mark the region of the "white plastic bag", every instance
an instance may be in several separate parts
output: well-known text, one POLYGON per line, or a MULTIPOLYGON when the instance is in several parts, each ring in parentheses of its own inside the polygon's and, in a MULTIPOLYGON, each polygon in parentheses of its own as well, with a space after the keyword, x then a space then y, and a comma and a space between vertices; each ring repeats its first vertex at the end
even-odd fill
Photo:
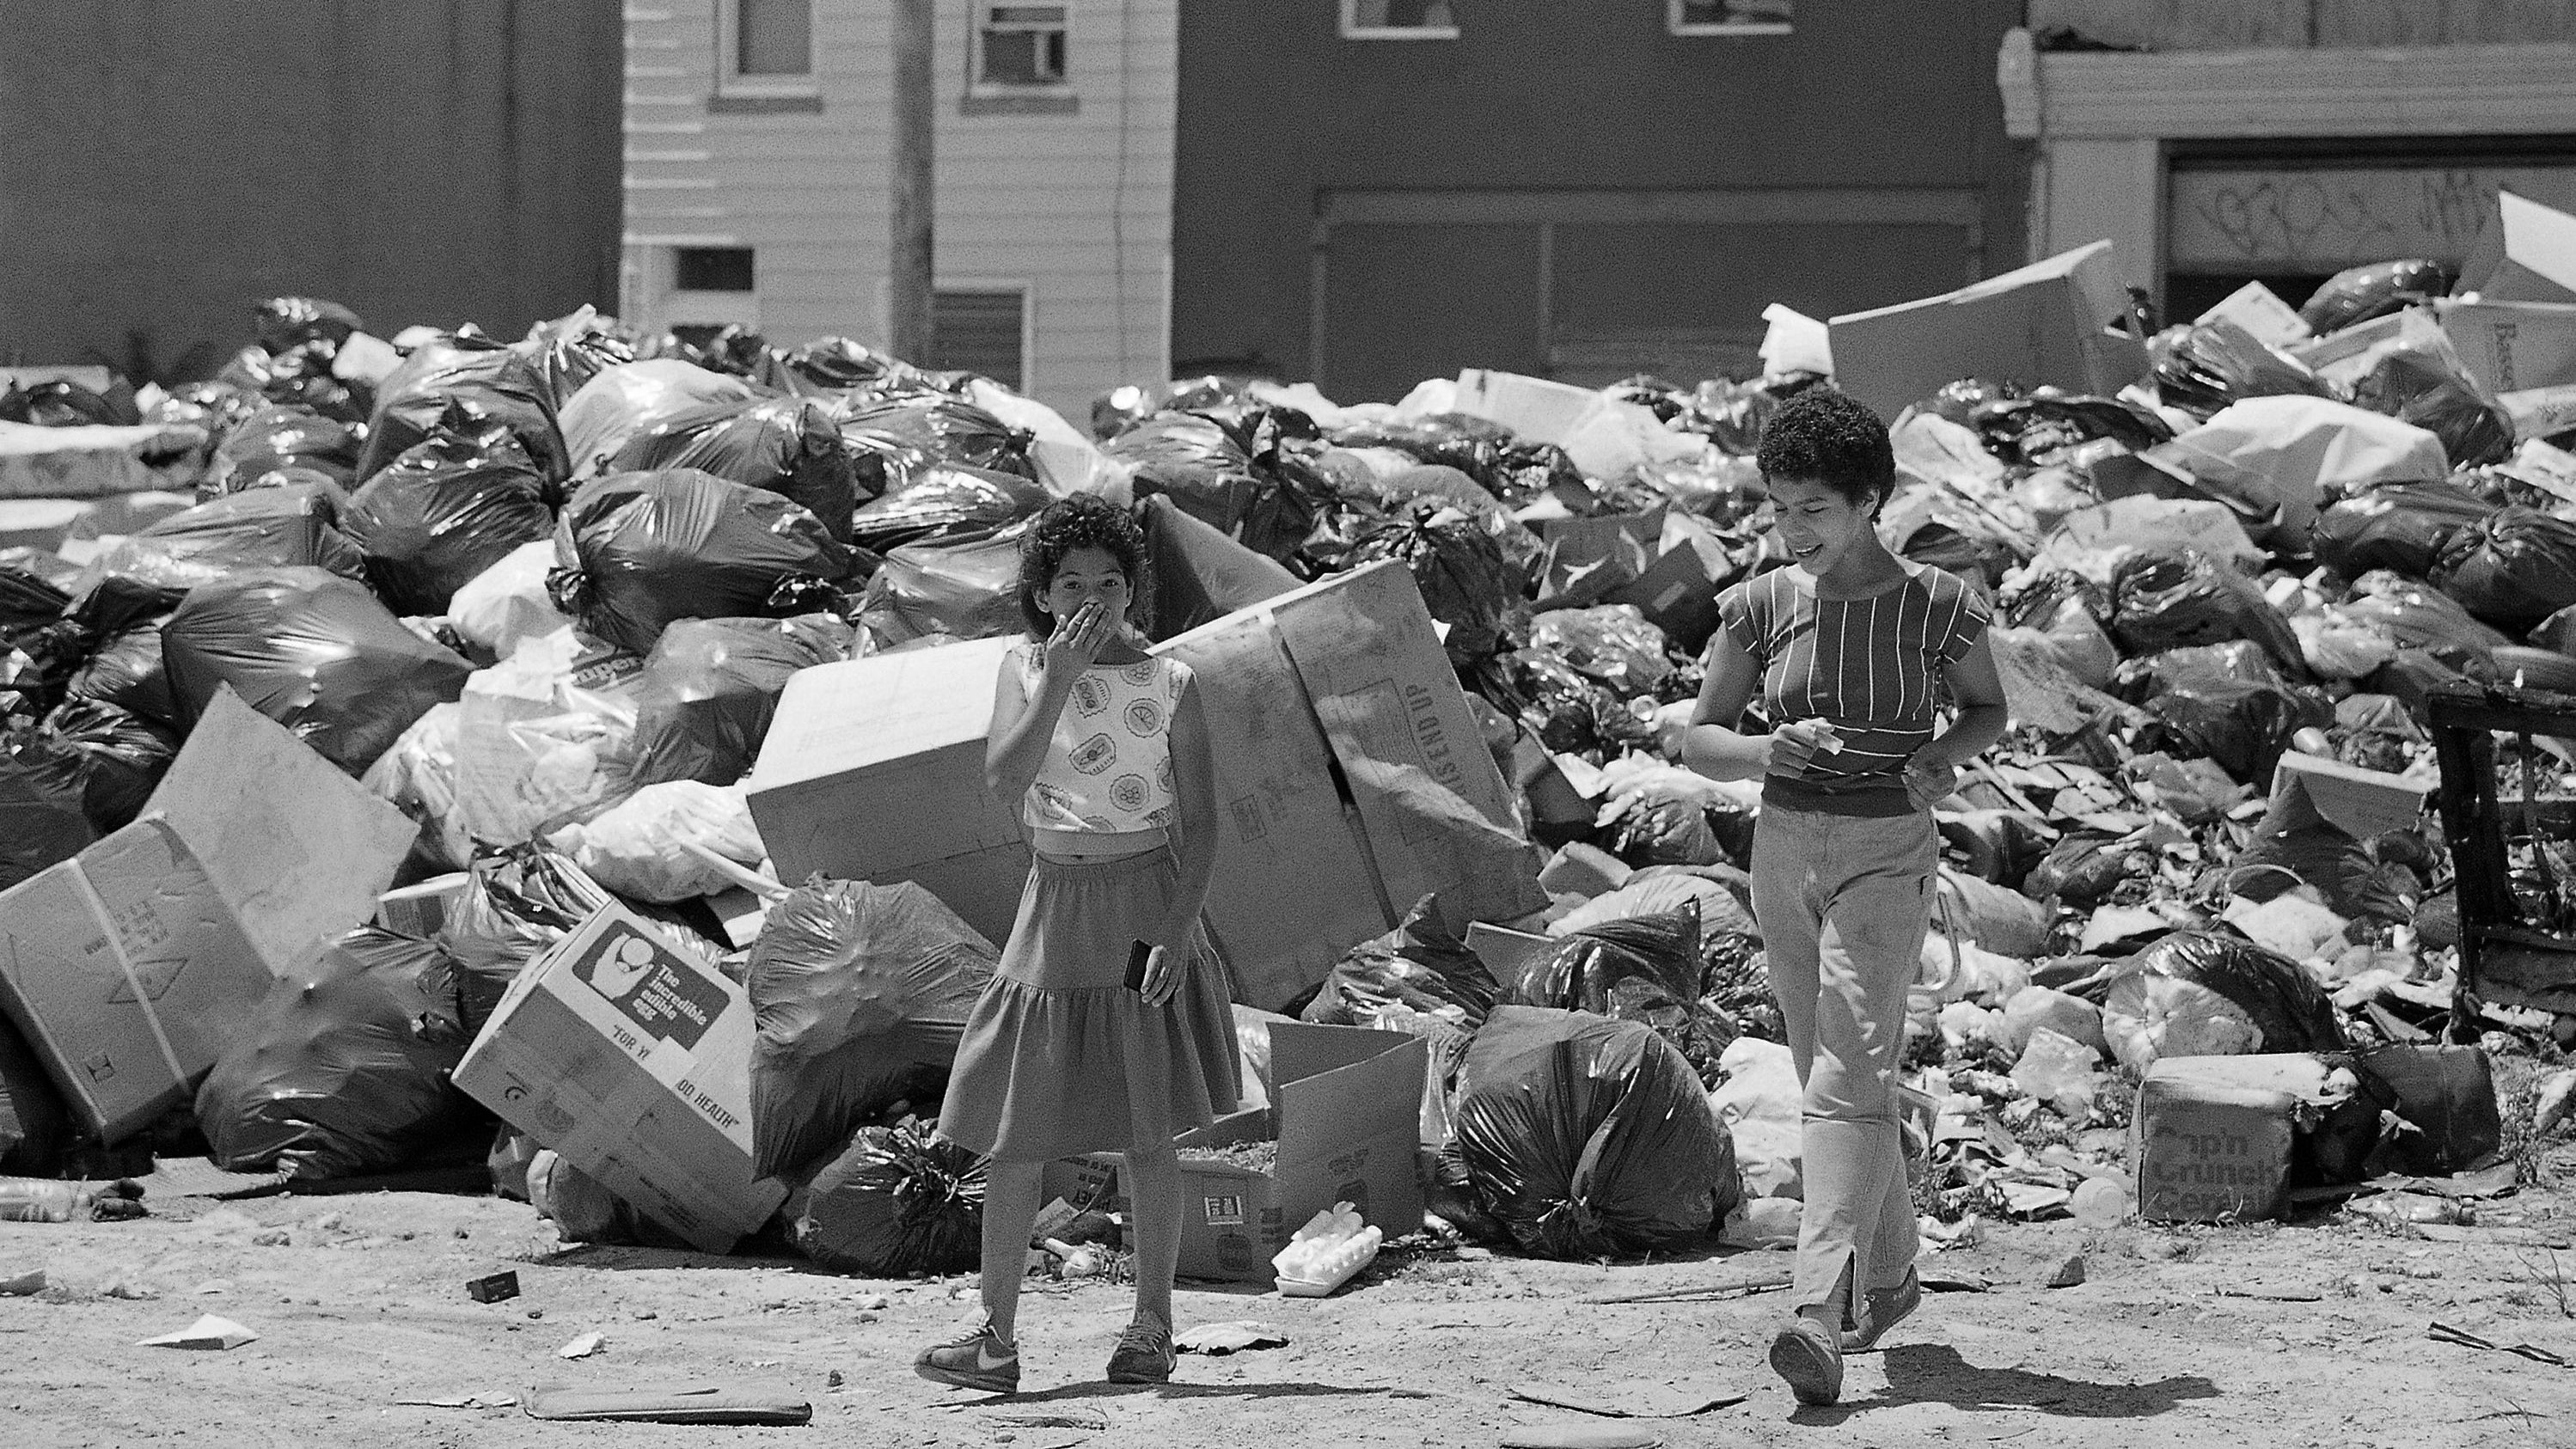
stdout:
POLYGON ((456 591, 446 616, 461 636, 505 659, 524 641, 548 635, 573 623, 555 607, 546 587, 546 575, 555 565, 554 544, 550 538, 522 544, 456 591))
POLYGON ((1710 1105, 1733 1138, 1745 1198, 1802 1197, 1802 1094, 1788 1046, 1742 1036, 1723 1050, 1718 1065, 1726 1080, 1710 1094, 1710 1105))
POLYGON ((555 830, 548 841, 571 857, 603 887, 648 902, 666 903, 717 894, 736 885, 735 879, 682 845, 693 844, 744 867, 757 866, 766 854, 742 786, 718 786, 683 780, 650 785, 591 819, 555 830))

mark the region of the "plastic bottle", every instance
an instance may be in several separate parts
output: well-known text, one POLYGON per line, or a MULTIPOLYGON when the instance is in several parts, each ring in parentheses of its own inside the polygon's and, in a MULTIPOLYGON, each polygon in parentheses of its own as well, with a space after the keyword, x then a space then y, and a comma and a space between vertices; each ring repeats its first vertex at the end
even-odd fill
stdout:
POLYGON ((2127 1178, 2117 1175, 2090 1177, 2077 1187, 2072 1196, 2070 1210, 2078 1221, 2093 1227, 2115 1226, 2126 1218, 2135 1194, 2134 1186, 2127 1178))
POLYGON ((95 1197, 86 1184, 26 1178, 0 1178, 0 1221, 21 1222, 62 1223, 70 1221, 76 1212, 84 1214, 95 1197))

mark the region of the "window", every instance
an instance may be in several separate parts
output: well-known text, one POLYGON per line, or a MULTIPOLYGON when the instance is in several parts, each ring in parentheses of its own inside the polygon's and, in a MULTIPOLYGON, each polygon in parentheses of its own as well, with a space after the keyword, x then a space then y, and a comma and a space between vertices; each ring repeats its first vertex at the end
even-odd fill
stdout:
POLYGON ((1026 288, 990 286, 978 289, 936 290, 933 300, 931 356, 927 364, 936 370, 976 372, 1017 391, 1026 391, 1026 288))
POLYGON ((1344 39, 1400 39, 1455 40, 1460 36, 1453 0, 1341 0, 1340 31, 1344 39))
POLYGON ((1067 83, 1068 6, 983 3, 979 0, 975 39, 976 51, 974 79, 977 86, 1001 88, 1060 87, 1067 83))
POLYGON ((674 287, 680 291, 755 292, 754 249, 746 247, 682 247, 675 250, 674 287))
POLYGON ((718 92, 738 96, 797 96, 813 94, 813 0, 719 0, 717 18, 720 59, 718 92))
POLYGON ((1676 36, 1717 36, 1784 35, 1792 32, 1792 14, 1795 0, 1668 0, 1668 29, 1676 36))

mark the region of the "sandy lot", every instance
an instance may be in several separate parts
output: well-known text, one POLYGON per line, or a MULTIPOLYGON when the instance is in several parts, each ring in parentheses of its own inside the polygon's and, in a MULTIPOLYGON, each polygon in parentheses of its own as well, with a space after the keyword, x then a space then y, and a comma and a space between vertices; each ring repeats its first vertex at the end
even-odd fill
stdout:
MULTIPOLYGON (((873 1283, 821 1274, 798 1262, 567 1246, 524 1204, 489 1198, 382 1192, 366 1196, 159 1200, 142 1222, 0 1226, 0 1279, 42 1267, 52 1283, 39 1297, 0 1298, 0 1439, 5 1445, 446 1446, 813 1444, 1012 1446, 1495 1445, 1509 1428, 1582 1417, 1513 1400, 1513 1386, 1538 1381, 1595 1386, 1716 1374, 1749 1396, 1738 1404, 1652 1424, 1670 1445, 2013 1445, 2020 1449, 2234 1443, 2341 1448, 2576 1445, 2576 1370, 2433 1341, 2435 1319, 2494 1340, 2576 1353, 2575 1253, 2517 1242, 2436 1243, 2341 1219, 2216 1229, 2005 1226, 1927 1263, 1986 1275, 1990 1292, 1936 1294, 1881 1354, 1853 1359, 1841 1407, 1801 1411, 1761 1361, 1779 1294, 1653 1305, 1585 1300, 1713 1283, 1786 1264, 1784 1253, 1599 1267, 1436 1252, 1385 1267, 1331 1300, 1303 1301, 1185 1286, 1179 1305, 1186 1324, 1249 1317, 1286 1331, 1288 1348, 1182 1359, 1180 1382, 1163 1391, 1109 1388, 1099 1374, 1127 1306, 1123 1290, 1094 1283, 1036 1293, 1024 1318, 1026 1393, 1002 1400, 937 1388, 910 1374, 910 1354, 968 1314, 964 1280, 873 1283), (632 1389, 701 1381, 774 1386, 811 1400, 815 1419, 799 1429, 558 1424, 527 1419, 514 1397, 533 1383, 632 1389), (187 1352, 134 1346, 211 1311, 261 1335, 231 1352, 187 1352), (513 1267, 523 1296, 487 1306, 465 1295, 466 1279, 513 1267), (2079 1287, 2043 1287, 2065 1256, 2082 1252, 2089 1274, 2079 1287), (590 1331, 606 1336, 596 1356, 566 1362, 557 1349, 590 1331)), ((2480 1235, 2565 1242, 2576 1230, 2576 1194, 2555 1185, 2480 1206, 2480 1235)), ((2576 1173, 2576 1149, 2560 1147, 2545 1171, 2576 1173)))

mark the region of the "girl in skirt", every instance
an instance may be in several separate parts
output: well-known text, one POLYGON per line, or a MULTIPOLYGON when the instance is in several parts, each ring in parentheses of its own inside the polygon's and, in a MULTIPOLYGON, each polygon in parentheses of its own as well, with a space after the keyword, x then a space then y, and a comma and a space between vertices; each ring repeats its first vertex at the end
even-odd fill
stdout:
POLYGON ((1029 633, 1001 668, 987 750, 987 783, 1000 799, 1019 799, 1035 862, 997 972, 968 1019, 945 1100, 941 1134, 990 1158, 982 1227, 982 1321, 968 1334, 924 1351, 915 1367, 931 1381, 993 1392, 1015 1392, 1020 1376, 1016 1313, 1045 1162, 1081 1152, 1122 1151, 1138 1286, 1134 1317, 1107 1363, 1111 1383, 1164 1383, 1174 1367, 1171 1301, 1183 1207, 1173 1136, 1234 1109, 1240 1093, 1228 981, 1197 926, 1212 876, 1217 803, 1208 731, 1190 669, 1180 660, 1147 655, 1129 621, 1145 568, 1144 534, 1127 511, 1080 494, 1041 512, 1022 546, 1020 602, 1029 633), (1130 956, 1143 946, 1142 981, 1131 984, 1130 956))

